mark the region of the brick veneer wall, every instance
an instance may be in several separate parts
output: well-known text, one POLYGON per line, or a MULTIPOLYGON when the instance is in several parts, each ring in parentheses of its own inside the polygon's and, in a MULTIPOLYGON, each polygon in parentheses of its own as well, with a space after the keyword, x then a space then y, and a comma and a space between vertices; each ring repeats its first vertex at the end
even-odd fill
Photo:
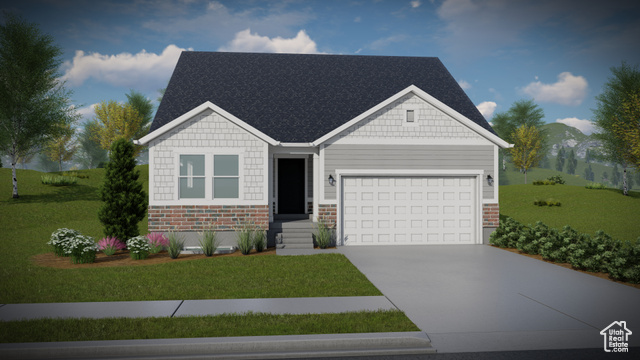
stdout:
POLYGON ((331 227, 335 227, 337 220, 337 205, 333 204, 319 204, 318 209, 319 215, 318 213, 319 218, 325 222, 325 224, 331 227))
POLYGON ((483 204, 482 214, 483 220, 483 227, 497 227, 499 224, 499 204, 483 204))
POLYGON ((268 205, 175 205, 171 206, 149 206, 148 211, 148 226, 149 232, 162 232, 171 230, 180 231, 202 231, 210 228, 214 226, 213 230, 222 231, 228 231, 241 227, 246 224, 260 226, 263 230, 268 230, 269 226, 269 216, 268 205))

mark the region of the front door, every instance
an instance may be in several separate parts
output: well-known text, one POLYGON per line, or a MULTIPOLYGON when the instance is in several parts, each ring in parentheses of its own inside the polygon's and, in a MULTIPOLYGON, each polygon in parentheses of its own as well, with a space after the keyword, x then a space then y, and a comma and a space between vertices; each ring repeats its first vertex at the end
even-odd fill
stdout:
POLYGON ((305 214, 305 159, 283 159, 278 159, 278 214, 305 214))

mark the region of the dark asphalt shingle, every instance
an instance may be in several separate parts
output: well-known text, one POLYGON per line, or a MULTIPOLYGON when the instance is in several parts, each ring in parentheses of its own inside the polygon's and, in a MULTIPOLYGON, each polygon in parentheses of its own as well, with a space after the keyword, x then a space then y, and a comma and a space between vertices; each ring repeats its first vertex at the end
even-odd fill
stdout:
POLYGON ((273 138, 283 142, 310 142, 317 139, 411 85, 415 85, 489 131, 493 132, 487 122, 437 57, 406 57, 246 53, 199 52, 183 52, 177 64, 151 127, 151 132, 205 102, 210 101, 273 138))

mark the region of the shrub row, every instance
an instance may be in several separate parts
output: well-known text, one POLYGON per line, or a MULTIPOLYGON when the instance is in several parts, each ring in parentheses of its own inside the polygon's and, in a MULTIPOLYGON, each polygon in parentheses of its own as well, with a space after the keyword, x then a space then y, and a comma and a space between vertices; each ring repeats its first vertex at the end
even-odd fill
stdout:
POLYGON ((41 175, 41 183, 45 185, 60 186, 76 185, 78 178, 76 177, 65 176, 51 175, 41 175))
POLYGON ((553 181, 549 180, 535 180, 534 182, 533 180, 533 185, 554 185, 557 184, 553 181))
POLYGON ((606 189, 608 188, 605 184, 593 182, 591 182, 586 185, 585 184, 585 188, 590 189, 606 189))
POLYGON ((623 242, 613 238, 601 230, 597 231, 594 238, 587 234, 581 234, 567 225, 560 231, 550 227, 539 221, 533 226, 526 226, 511 218, 500 218, 499 228, 490 236, 490 244, 503 248, 514 248, 524 253, 537 255, 541 255, 545 260, 569 264, 576 269, 594 272, 608 272, 613 279, 635 283, 640 283, 640 236, 635 244, 629 241, 623 242))
POLYGON ((561 202, 552 198, 550 198, 545 200, 537 199, 534 200, 534 205, 541 206, 561 206, 561 202))

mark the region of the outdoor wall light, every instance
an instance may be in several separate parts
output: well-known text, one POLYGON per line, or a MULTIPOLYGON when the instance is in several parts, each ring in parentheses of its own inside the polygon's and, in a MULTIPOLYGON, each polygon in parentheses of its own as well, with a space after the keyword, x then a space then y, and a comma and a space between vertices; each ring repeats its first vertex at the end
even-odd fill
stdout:
POLYGON ((329 175, 328 180, 329 183, 332 187, 335 183, 335 180, 332 175, 329 175))
POLYGON ((492 186, 494 181, 494 179, 490 176, 492 175, 487 175, 487 181, 489 186, 492 186))

